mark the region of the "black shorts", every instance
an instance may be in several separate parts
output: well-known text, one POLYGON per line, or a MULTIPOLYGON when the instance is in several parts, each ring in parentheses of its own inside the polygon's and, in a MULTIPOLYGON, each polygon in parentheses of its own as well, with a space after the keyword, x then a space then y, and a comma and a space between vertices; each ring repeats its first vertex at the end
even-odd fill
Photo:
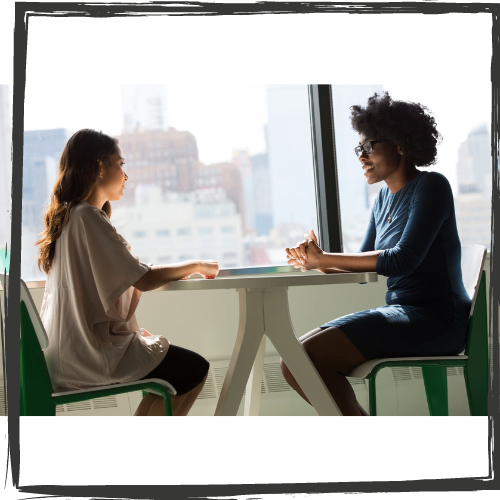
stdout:
POLYGON ((158 378, 169 382, 176 390, 178 395, 185 394, 201 383, 206 375, 210 366, 208 361, 200 355, 187 349, 174 345, 170 344, 169 348, 165 357, 156 368, 141 379, 158 378))

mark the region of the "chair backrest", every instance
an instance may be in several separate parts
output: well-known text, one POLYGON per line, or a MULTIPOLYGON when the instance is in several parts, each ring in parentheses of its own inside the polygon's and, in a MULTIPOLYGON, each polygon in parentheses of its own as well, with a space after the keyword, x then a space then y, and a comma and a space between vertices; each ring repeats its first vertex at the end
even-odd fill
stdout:
MULTIPOLYGON (((465 350, 465 354, 468 358, 466 369, 471 373, 480 374, 483 379, 487 381, 489 368, 488 357, 488 331, 487 308, 486 274, 483 268, 486 255, 486 247, 479 245, 467 245, 462 247, 462 272, 464 285, 472 301, 465 350)), ((487 415, 487 383, 478 389, 483 393, 483 397, 479 398, 483 407, 479 414, 487 415)), ((466 378, 466 387, 470 383, 466 378)))
MULTIPOLYGON (((20 279, 20 323, 21 327, 20 350, 20 390, 21 402, 20 414, 36 416, 54 415, 55 409, 51 394, 53 390, 44 355, 42 350, 48 346, 48 338, 30 293, 24 281, 20 279)), ((2 285, 6 290, 8 286, 8 275, 1 278, 2 285)))
POLYGON ((473 314, 478 292, 485 260, 486 256, 486 247, 474 244, 472 245, 463 245, 462 248, 461 266, 462 272, 462 279, 467 292, 472 301, 469 316, 473 314))
MULTIPOLYGON (((48 338, 34 302, 25 282, 21 278, 20 283, 20 302, 24 302, 28 311, 34 329, 40 345, 41 349, 45 349, 48 345, 48 338)), ((9 276, 8 274, 0 274, 0 283, 5 290, 8 290, 9 276)))

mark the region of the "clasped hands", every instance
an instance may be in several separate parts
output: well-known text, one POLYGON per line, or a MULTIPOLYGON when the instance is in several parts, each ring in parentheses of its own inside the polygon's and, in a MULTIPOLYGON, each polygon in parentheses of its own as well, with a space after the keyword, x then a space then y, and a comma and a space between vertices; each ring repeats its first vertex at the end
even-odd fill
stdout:
POLYGON ((316 270, 324 274, 343 273, 350 272, 340 269, 326 266, 331 265, 331 261, 327 259, 334 254, 325 254, 318 244, 317 238, 313 230, 311 230, 309 235, 305 234, 304 237, 304 241, 297 243, 297 246, 285 249, 288 259, 287 263, 293 265, 296 269, 300 268, 302 272, 310 270, 316 270))
POLYGON ((296 269, 300 268, 303 272, 308 270, 312 270, 316 269, 322 272, 328 272, 325 270, 320 269, 320 262, 323 251, 318 245, 317 237, 312 229, 309 235, 305 233, 303 242, 298 242, 296 246, 292 248, 286 248, 285 250, 288 258, 287 263, 293 265, 296 269))

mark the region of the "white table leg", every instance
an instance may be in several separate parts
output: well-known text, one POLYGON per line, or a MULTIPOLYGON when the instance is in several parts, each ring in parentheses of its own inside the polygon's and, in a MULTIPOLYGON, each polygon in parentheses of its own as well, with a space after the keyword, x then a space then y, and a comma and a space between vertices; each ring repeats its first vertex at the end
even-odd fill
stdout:
POLYGON ((215 416, 233 416, 237 414, 253 363, 255 359, 264 334, 264 323, 262 290, 256 290, 238 289, 239 295, 239 325, 237 337, 227 372, 215 412, 215 416))
POLYGON ((246 387, 244 407, 244 416, 258 416, 260 404, 262 379, 263 375, 263 369, 265 353, 266 337, 267 336, 263 335, 246 387))
POLYGON ((335 401, 331 395, 304 348, 295 335, 291 321, 289 311, 287 289, 283 288, 274 288, 263 292, 264 310, 264 318, 266 334, 284 361, 298 383, 319 415, 330 415, 337 416, 342 415, 335 401))

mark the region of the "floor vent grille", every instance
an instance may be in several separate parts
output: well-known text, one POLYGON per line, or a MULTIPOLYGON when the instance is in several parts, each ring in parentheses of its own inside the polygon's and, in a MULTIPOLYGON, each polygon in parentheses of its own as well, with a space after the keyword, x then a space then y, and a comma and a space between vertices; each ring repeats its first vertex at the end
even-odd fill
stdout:
POLYGON ((198 396, 198 399, 203 399, 216 398, 217 396, 215 385, 215 380, 214 375, 213 375, 211 370, 209 370, 209 374, 202 390, 198 396))
MULTIPOLYGON (((263 376, 261 387, 261 394, 265 394, 289 392, 293 391, 284 378, 281 369, 279 356, 267 357, 264 363, 263 376)), ((216 398, 220 395, 228 368, 229 360, 223 361, 212 361, 206 383, 204 388, 197 399, 203 399, 216 398)), ((365 385, 364 379, 359 378, 347 377, 352 386, 365 385)))
MULTIPOLYGON (((420 367, 392 367, 392 371, 394 376, 395 381, 423 379, 422 368, 420 367)), ((463 376, 464 372, 463 367, 447 367, 447 376, 455 376, 459 375, 463 376)))
POLYGON ((289 392, 291 389, 282 374, 280 365, 279 362, 267 363, 264 364, 264 372, 266 383, 267 381, 268 392, 272 393, 279 392, 289 392))
POLYGON ((352 385, 350 386, 359 385, 365 385, 365 379, 362 378, 346 377, 349 382, 352 385))
POLYGON ((391 367, 393 374, 395 382, 407 380, 412 380, 412 375, 410 372, 409 367, 391 367))
POLYGON ((83 401, 79 402, 71 403, 65 405, 66 411, 81 411, 90 410, 92 409, 90 401, 83 401))
POLYGON ((118 402, 115 394, 110 396, 98 398, 91 400, 65 404, 56 406, 56 414, 61 413, 77 411, 90 411, 93 409, 97 410, 111 408, 118 408, 118 402))
POLYGON ((118 406, 117 403, 116 396, 112 395, 113 396, 99 398, 92 400, 93 405, 94 409, 111 408, 115 408, 118 406))
POLYGON ((225 376, 227 372, 228 367, 226 366, 219 366, 213 368, 213 373, 215 385, 216 386, 217 394, 220 394, 223 384, 225 376))
POLYGON ((454 376, 458 375, 458 369, 455 367, 447 367, 447 376, 454 376))

